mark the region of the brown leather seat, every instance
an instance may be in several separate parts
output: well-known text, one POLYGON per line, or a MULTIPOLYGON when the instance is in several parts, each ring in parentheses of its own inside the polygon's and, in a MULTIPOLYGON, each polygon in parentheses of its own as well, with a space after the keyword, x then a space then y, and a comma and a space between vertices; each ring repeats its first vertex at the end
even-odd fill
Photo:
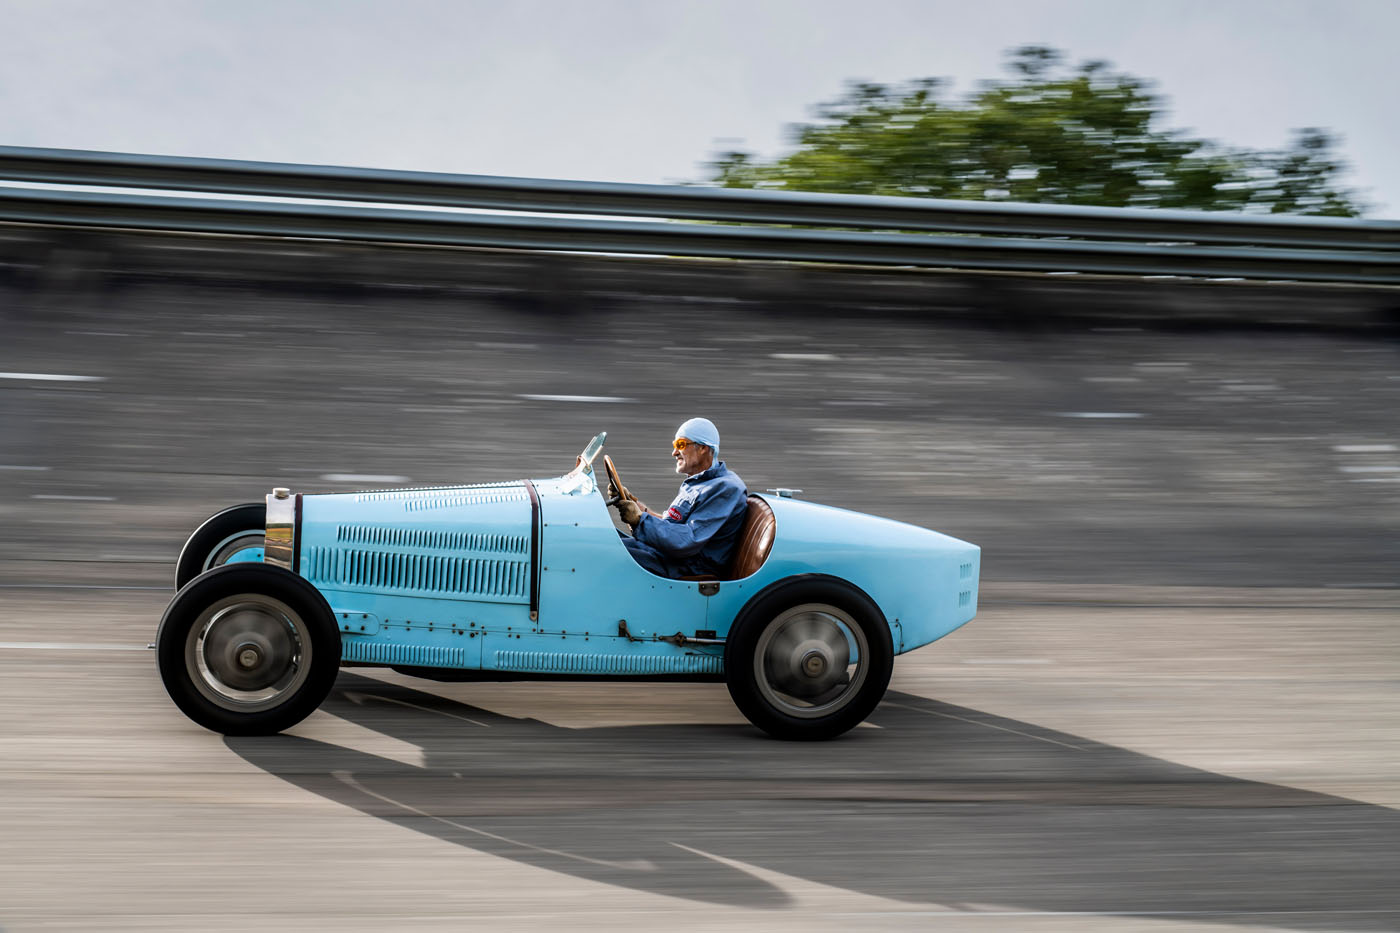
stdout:
POLYGON ((744 523, 729 570, 724 579, 734 580, 750 576, 762 566, 770 551, 773 543, 776 523, 772 510, 761 498, 751 495, 747 499, 748 506, 744 523))
POLYGON ((678 579, 693 582, 710 582, 741 579, 754 573, 764 564, 773 544, 776 522, 771 509, 761 498, 751 495, 747 499, 745 518, 728 571, 724 576, 703 575, 683 576, 678 579))

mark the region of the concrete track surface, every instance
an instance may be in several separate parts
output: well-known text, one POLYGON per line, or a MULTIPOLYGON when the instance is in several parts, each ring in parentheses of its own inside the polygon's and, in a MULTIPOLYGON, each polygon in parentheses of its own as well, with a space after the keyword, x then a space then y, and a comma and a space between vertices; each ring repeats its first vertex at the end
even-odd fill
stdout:
POLYGON ((1220 930, 1400 930, 1400 551, 1400 364, 1386 337, 1279 331, 1160 332, 1151 325, 998 330, 869 308, 806 315, 709 299, 685 302, 579 295, 571 307, 519 307, 489 294, 315 293, 153 282, 114 290, 0 291, 0 929, 335 929, 1220 930), (770 742, 741 720, 721 684, 434 684, 365 669, 344 670, 326 706, 284 737, 224 740, 187 722, 164 695, 149 651, 183 537, 207 514, 284 484, 302 491, 556 475, 592 432, 605 429, 626 482, 655 505, 674 489, 665 450, 676 422, 700 412, 721 424, 726 458, 754 487, 799 486, 810 499, 911 520, 984 545, 981 614, 947 639, 898 659, 891 691, 866 726, 831 744, 770 742))

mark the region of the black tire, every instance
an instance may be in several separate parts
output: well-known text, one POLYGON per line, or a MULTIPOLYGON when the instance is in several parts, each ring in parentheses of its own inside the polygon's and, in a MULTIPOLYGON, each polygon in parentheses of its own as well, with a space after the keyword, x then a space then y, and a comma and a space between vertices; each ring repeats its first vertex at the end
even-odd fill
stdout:
POLYGON ((231 507, 212 516, 203 522, 187 540, 177 560, 176 575, 176 590, 181 589, 201 573, 225 563, 232 554, 247 547, 262 547, 266 524, 266 507, 264 503, 250 503, 231 507))
POLYGON ((201 726, 226 735, 265 735, 280 732, 303 720, 324 701, 335 681, 341 658, 341 637, 332 611, 318 590, 305 579, 277 566, 248 563, 215 568, 199 576, 176 594, 161 620, 156 639, 158 667, 166 690, 182 712, 201 726))
POLYGON ((732 626, 725 645, 725 677, 731 697, 749 721, 776 738, 791 740, 824 740, 839 736, 864 720, 884 696, 892 672, 894 652, 890 628, 880 609, 860 589, 832 577, 809 575, 785 580, 764 590, 743 609, 732 626))

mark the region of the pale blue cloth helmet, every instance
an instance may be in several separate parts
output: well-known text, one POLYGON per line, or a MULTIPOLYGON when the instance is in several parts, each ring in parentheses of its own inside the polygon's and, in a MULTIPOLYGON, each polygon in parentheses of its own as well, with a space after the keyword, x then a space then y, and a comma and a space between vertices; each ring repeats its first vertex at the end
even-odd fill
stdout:
POLYGON ((685 438, 689 440, 712 448, 718 457, 720 442, 720 436, 717 428, 710 420, 703 418, 691 418, 682 424, 676 431, 675 439, 685 438))

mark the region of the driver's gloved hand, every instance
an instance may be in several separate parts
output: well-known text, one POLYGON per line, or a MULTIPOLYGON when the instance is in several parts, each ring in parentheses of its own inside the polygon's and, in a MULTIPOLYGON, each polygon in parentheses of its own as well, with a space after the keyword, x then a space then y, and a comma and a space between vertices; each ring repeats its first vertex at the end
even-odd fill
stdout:
POLYGON ((611 486, 612 495, 618 497, 623 500, 630 500, 636 502, 644 512, 649 510, 646 504, 632 494, 628 488, 624 486, 619 487, 611 486))
POLYGON ((634 528, 640 521, 644 511, 640 503, 630 498, 623 498, 617 505, 619 515, 625 524, 634 528))

